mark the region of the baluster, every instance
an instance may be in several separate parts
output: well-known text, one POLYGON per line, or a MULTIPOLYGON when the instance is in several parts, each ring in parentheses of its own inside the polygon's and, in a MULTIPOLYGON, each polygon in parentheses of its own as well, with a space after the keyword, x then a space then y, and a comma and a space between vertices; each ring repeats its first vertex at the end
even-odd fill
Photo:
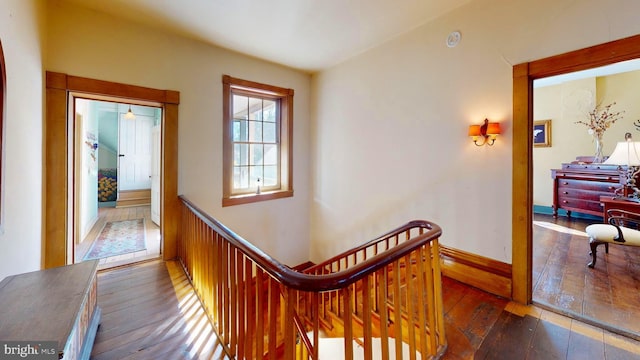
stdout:
MULTIPOLYGON (((294 359, 294 352, 295 348, 297 331, 294 325, 294 308, 295 290, 290 288, 284 290, 282 298, 284 305, 281 314, 281 319, 283 319, 284 353, 284 359, 294 359)), ((301 346, 303 347, 301 340, 301 346)))
POLYGON ((388 266, 381 269, 380 279, 378 283, 378 298, 380 321, 380 332, 382 356, 382 360, 389 360, 389 333, 388 335, 389 320, 388 316, 389 312, 387 303, 388 297, 388 266))
POLYGON ((270 359, 276 359, 277 340, 276 333, 277 326, 278 320, 277 314, 278 310, 278 303, 279 291, 277 282, 268 275, 269 289, 269 300, 268 306, 269 310, 269 315, 267 319, 268 337, 268 350, 270 359))
POLYGON ((242 253, 236 249, 236 268, 237 304, 236 316, 237 320, 237 358, 241 359, 245 359, 245 342, 247 339, 245 331, 245 319, 246 309, 245 304, 247 296, 245 293, 245 282, 247 281, 244 275, 244 259, 242 253))
POLYGON ((393 287, 392 285, 393 293, 393 303, 394 319, 395 341, 395 345, 396 359, 402 359, 402 310, 401 306, 400 269, 400 264, 398 259, 393 264, 393 287))
POLYGON ((407 338, 410 351, 409 350, 410 359, 415 360, 416 345, 415 336, 415 328, 414 321, 415 315, 414 308, 415 304, 414 291, 414 286, 412 286, 413 274, 414 265, 412 267, 411 254, 405 256, 405 273, 406 297, 407 319, 407 329, 408 331, 407 338))
POLYGON ((363 310, 362 310, 364 325, 363 333, 364 343, 364 359, 372 359, 373 354, 372 349, 372 339, 373 335, 372 324, 372 318, 371 293, 370 276, 366 276, 362 278, 362 287, 363 291, 362 295, 363 305, 363 310))
POLYGON ((429 345, 429 354, 434 355, 437 351, 436 339, 437 337, 437 326, 434 314, 435 314, 434 289, 434 276, 433 269, 434 263, 440 262, 438 258, 432 259, 429 243, 424 246, 425 250, 425 261, 426 269, 425 276, 426 274, 427 294, 428 302, 426 302, 428 318, 428 327, 430 332, 429 345))
POLYGON ((349 360, 353 359, 353 339, 352 318, 353 310, 351 307, 352 302, 351 299, 351 293, 352 291, 350 285, 342 289, 343 299, 345 308, 343 314, 344 330, 345 352, 345 359, 349 360))
POLYGON ((256 305, 257 323, 255 329, 256 337, 255 335, 256 343, 256 359, 262 359, 264 354, 264 340, 265 318, 265 309, 268 304, 265 298, 264 287, 264 282, 265 282, 263 269, 256 266, 256 280, 255 289, 257 301, 256 305))
POLYGON ((437 310, 436 317, 436 321, 438 330, 437 333, 438 339, 441 346, 445 346, 446 344, 443 309, 442 288, 439 247, 439 241, 436 237, 430 244, 427 244, 429 250, 430 248, 433 261, 433 283, 434 293, 433 298, 435 301, 435 309, 437 310))
POLYGON ((429 294, 428 290, 431 286, 425 276, 425 265, 424 267, 425 258, 430 254, 425 254, 424 247, 420 247, 417 251, 416 261, 417 263, 417 288, 418 294, 417 298, 418 300, 417 304, 418 308, 419 324, 418 328, 420 337, 420 351, 423 358, 427 353, 427 332, 433 332, 432 328, 428 326, 425 312, 429 312, 427 310, 428 303, 432 302, 432 298, 429 294))

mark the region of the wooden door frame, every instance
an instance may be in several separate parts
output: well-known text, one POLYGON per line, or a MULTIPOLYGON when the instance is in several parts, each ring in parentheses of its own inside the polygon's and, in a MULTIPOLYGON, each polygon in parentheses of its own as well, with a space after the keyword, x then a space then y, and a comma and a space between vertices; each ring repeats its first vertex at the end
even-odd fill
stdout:
POLYGON ((618 62, 640 58, 640 35, 626 38, 542 59, 515 65, 513 69, 513 130, 512 219, 512 299, 525 305, 532 302, 532 270, 533 176, 533 145, 533 80, 612 64, 618 62))
POLYGON ((171 90, 161 90, 100 80, 86 78, 46 71, 46 109, 44 129, 43 222, 43 267, 48 268, 66 265, 70 250, 67 245, 69 237, 73 235, 72 209, 73 203, 69 191, 73 188, 74 174, 69 165, 69 160, 73 150, 73 136, 69 136, 69 130, 74 128, 68 117, 70 93, 82 93, 97 97, 103 96, 159 103, 163 106, 161 160, 161 221, 160 234, 164 260, 176 257, 176 240, 180 214, 177 192, 178 120, 179 92, 171 90))

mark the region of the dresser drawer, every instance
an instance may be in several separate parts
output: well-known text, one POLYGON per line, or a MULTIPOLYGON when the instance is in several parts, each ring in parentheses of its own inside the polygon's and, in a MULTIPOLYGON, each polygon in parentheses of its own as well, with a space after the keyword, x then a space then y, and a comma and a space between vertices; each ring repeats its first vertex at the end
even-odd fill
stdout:
POLYGON ((608 192, 588 190, 568 188, 558 189, 558 199, 562 200, 565 199, 577 199, 595 201, 599 201, 600 196, 612 196, 613 194, 612 192, 608 192))
POLYGON ((562 170, 580 170, 588 172, 611 172, 618 173, 619 169, 623 169, 627 167, 622 167, 618 165, 608 164, 582 164, 569 163, 562 164, 562 170))
POLYGON ((577 211, 584 210, 601 214, 603 210, 603 204, 599 201, 582 199, 570 198, 559 198, 558 200, 560 208, 569 209, 573 209, 577 211))
POLYGON ((558 181, 558 189, 559 193, 573 189, 574 190, 582 190, 595 191, 607 193, 613 193, 617 188, 622 187, 618 179, 614 179, 610 182, 606 181, 594 181, 571 179, 563 179, 561 177, 558 181))

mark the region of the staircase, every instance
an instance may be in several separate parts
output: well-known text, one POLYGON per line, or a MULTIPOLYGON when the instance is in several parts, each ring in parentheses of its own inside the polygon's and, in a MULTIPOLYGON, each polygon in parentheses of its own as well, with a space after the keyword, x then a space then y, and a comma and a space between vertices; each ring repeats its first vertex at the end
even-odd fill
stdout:
POLYGON ((116 201, 116 207, 129 207, 145 205, 149 205, 151 202, 151 189, 144 189, 140 190, 136 190, 118 191, 118 197, 116 201))
POLYGON ((297 271, 279 263, 199 209, 186 198, 182 198, 182 217, 178 250, 178 256, 229 356, 238 359, 402 359, 438 359, 446 350, 443 315, 438 241, 441 231, 438 226, 427 221, 412 221, 362 245, 304 270, 297 271))

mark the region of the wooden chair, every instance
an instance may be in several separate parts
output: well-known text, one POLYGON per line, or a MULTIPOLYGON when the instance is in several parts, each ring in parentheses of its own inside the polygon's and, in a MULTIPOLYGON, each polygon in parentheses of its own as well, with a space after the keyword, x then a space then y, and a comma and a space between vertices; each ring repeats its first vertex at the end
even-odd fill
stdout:
POLYGON ((633 212, 617 209, 609 209, 607 213, 609 217, 609 224, 594 224, 587 226, 585 230, 589 237, 589 241, 592 259, 587 267, 594 268, 596 261, 596 254, 597 246, 601 244, 605 244, 605 252, 608 253, 608 247, 610 243, 631 246, 640 246, 640 213, 633 212))

